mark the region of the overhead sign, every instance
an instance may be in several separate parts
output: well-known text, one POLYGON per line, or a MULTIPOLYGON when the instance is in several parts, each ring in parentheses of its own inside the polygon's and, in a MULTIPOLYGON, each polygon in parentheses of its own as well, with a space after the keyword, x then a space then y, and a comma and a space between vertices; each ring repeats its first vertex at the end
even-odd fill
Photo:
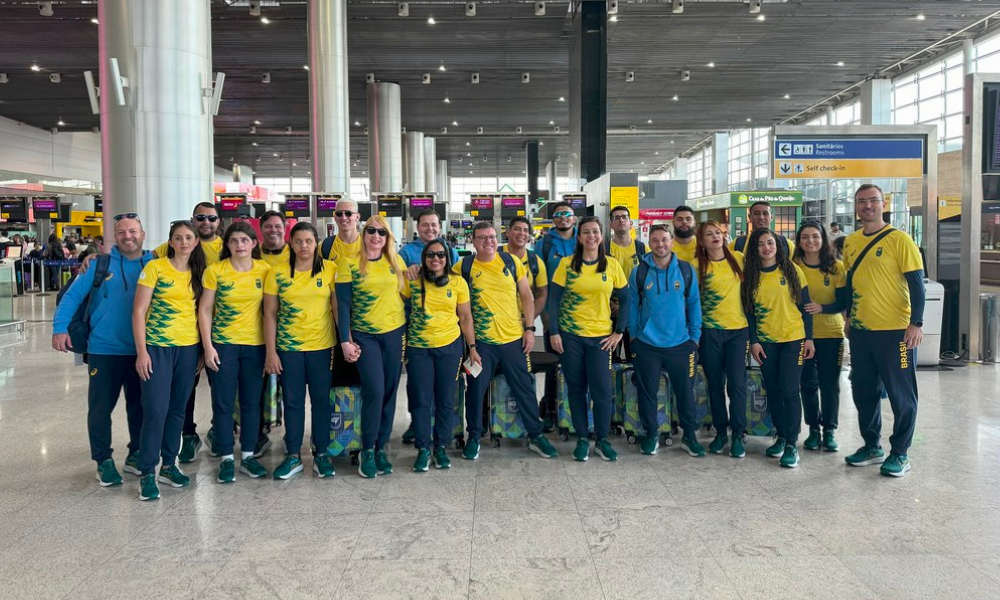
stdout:
POLYGON ((310 198, 309 195, 285 195, 284 210, 286 217, 295 218, 306 217, 310 216, 309 202, 310 198))
POLYGON ((316 216, 326 218, 333 217, 335 212, 338 201, 343 197, 339 194, 324 194, 316 196, 316 216))
POLYGON ((484 195, 480 196, 470 196, 470 215, 479 220, 492 220, 494 217, 494 196, 490 195, 484 195))
POLYGON ((764 191, 730 192, 730 206, 749 206, 756 202, 766 202, 772 205, 777 205, 794 206, 801 205, 803 201, 803 192, 799 190, 790 190, 786 191, 764 191))
POLYGON ((414 219, 418 213, 425 210, 429 210, 433 209, 434 202, 434 198, 430 196, 413 196, 409 198, 410 216, 414 219))
POLYGON ((246 202, 246 194, 216 194, 216 198, 217 202, 216 206, 219 217, 235 217, 239 216, 240 206, 246 202))
POLYGON ((843 136, 835 138, 793 138, 778 136, 773 147, 772 164, 773 178, 779 179, 893 178, 918 178, 924 175, 924 139, 913 137, 863 137, 843 136))
POLYGON ((57 198, 53 197, 36 197, 32 199, 32 206, 35 219, 44 219, 59 220, 59 202, 57 198))
POLYGON ((376 197, 378 213, 385 218, 403 217, 403 197, 400 195, 382 195, 376 197))
MULTIPOLYGON (((576 193, 572 194, 563 194, 562 200, 570 205, 573 209, 575 216, 581 217, 587 215, 587 195, 584 193, 576 193)), ((554 208, 554 204, 549 204, 549 206, 554 208)), ((551 208, 549 217, 551 217, 551 208)))
POLYGON ((103 215, 103 195, 94 195, 94 212, 99 216, 103 215))
POLYGON ((636 187, 611 187, 610 192, 610 206, 613 208, 619 206, 624 206, 628 208, 631 219, 636 219, 639 215, 639 189, 636 187))
POLYGON ((28 218, 27 209, 27 197, 0 197, 0 219, 12 222, 27 222, 28 218))
POLYGON ((503 196, 501 199, 501 217, 505 220, 517 216, 525 216, 526 212, 526 198, 523 196, 503 196))
POLYGON ((675 209, 671 208, 639 208, 639 220, 672 220, 673 218, 675 209))

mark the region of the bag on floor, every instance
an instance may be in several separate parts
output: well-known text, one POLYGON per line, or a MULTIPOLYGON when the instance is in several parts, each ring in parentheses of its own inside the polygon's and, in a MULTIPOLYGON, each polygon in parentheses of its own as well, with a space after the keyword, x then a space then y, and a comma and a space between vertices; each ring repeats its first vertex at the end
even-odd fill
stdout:
POLYGON ((330 392, 331 412, 331 441, 328 447, 328 453, 332 456, 343 456, 360 450, 362 446, 361 415, 361 387, 333 387, 330 392))
POLYGON ((767 394, 763 384, 763 378, 759 368, 748 368, 746 374, 747 435, 760 436, 776 436, 776 431, 769 413, 767 394))
MULTIPOLYGON (((695 378, 693 384, 693 395, 695 414, 694 418, 697 425, 705 428, 711 430, 713 423, 708 394, 707 381, 702 365, 696 365, 695 378)), ((675 430, 679 427, 680 421, 677 409, 678 403, 671 387, 671 419, 675 430)))
POLYGON ((625 403, 625 397, 622 373, 633 368, 632 364, 628 362, 621 362, 612 364, 613 372, 613 396, 612 419, 612 428, 618 436, 624 433, 623 425, 624 423, 625 403))
MULTIPOLYGON (((563 370, 560 368, 557 372, 557 425, 560 437, 563 441, 567 441, 571 437, 577 437, 577 432, 573 426, 572 417, 572 413, 569 402, 568 393, 568 387, 563 370)), ((592 404, 588 391, 587 397, 588 413, 588 434, 593 436, 594 430, 594 418, 592 404)))
POLYGON ((490 436, 494 446, 499 447, 501 438, 518 439, 528 437, 516 401, 512 396, 508 385, 503 375, 498 375, 492 379, 490 384, 488 400, 490 420, 489 426, 490 436))
MULTIPOLYGON (((628 443, 633 444, 637 442, 640 437, 645 437, 646 433, 641 422, 638 405, 638 393, 635 381, 635 372, 632 368, 621 372, 622 385, 625 405, 623 427, 628 443)), ((672 428, 669 416, 671 412, 671 397, 669 380, 666 374, 662 374, 657 394, 656 415, 658 431, 665 446, 672 446, 672 428)))

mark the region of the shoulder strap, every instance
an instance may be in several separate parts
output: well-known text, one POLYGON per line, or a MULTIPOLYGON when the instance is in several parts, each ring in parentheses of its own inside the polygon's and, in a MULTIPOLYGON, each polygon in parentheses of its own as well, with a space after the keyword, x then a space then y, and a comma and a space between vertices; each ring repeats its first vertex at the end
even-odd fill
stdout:
POLYGON ((538 257, 537 254, 530 250, 526 250, 527 254, 528 261, 528 265, 533 277, 537 277, 539 273, 538 257))
POLYGON ((641 308, 643 300, 645 287, 645 280, 648 274, 649 266, 645 261, 640 261, 635 269, 636 277, 638 307, 641 308))
POLYGON ((474 255, 468 255, 463 257, 461 265, 461 273, 463 278, 469 283, 470 287, 472 283, 471 278, 472 263, 474 259, 474 255))
POLYGON ((635 250, 636 254, 641 258, 642 255, 646 254, 646 246, 641 240, 637 239, 635 241, 635 250))
POLYGON ((784 251, 785 249, 786 256, 791 257, 791 249, 790 244, 787 238, 783 236, 780 237, 781 242, 784 246, 784 251))
POLYGON ((110 255, 102 253, 97 255, 94 267, 94 277, 91 288, 88 292, 85 302, 85 318, 89 320, 91 300, 93 294, 103 283, 107 278, 108 273, 110 269, 110 255))
POLYGON ((329 259, 330 253, 332 249, 334 241, 334 236, 328 236, 323 242, 321 248, 321 257, 324 259, 329 259))
POLYGON ((546 234, 542 240, 540 252, 542 258, 547 261, 549 257, 549 252, 551 248, 553 242, 550 235, 546 234))
POLYGON ((853 272, 855 272, 871 248, 875 246, 880 241, 895 230, 892 226, 887 226, 885 230, 875 237, 861 252, 853 264, 849 267, 847 275, 849 284, 851 280, 853 272))
POLYGON ((499 253, 504 264, 507 269, 516 283, 517 279, 516 274, 516 265, 514 257, 510 254, 506 252, 499 252, 499 253))
POLYGON ((747 236, 738 236, 735 241, 734 248, 737 251, 743 253, 747 240, 747 236))
POLYGON ((611 245, 612 243, 610 235, 605 241, 605 251, 609 256, 611 252, 611 245))
POLYGON ((692 287, 693 273, 693 269, 691 265, 685 261, 681 260, 678 264, 681 272, 685 287, 685 299, 690 298, 690 291, 692 287))

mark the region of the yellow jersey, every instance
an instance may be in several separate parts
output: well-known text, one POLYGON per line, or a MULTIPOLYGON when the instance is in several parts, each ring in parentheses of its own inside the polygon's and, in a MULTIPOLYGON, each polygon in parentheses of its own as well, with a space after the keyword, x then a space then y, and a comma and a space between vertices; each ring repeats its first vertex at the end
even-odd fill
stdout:
MULTIPOLYGON (((741 281, 727 260, 724 258, 718 261, 710 260, 701 287, 701 297, 703 328, 725 330, 738 330, 748 327, 748 321, 742 307, 741 296, 741 281)), ((745 263, 745 256, 742 252, 732 251, 738 266, 742 269, 745 263)), ((697 263, 694 267, 697 273, 697 263)))
POLYGON ((360 256, 362 240, 360 233, 353 243, 344 243, 339 236, 335 236, 329 255, 327 259, 332 261, 339 266, 341 259, 345 258, 357 261, 360 256))
POLYGON ((264 293, 278 298, 276 348, 282 351, 314 351, 332 348, 335 342, 335 327, 330 298, 334 295, 335 266, 332 262, 324 261, 322 269, 313 277, 311 270, 297 271, 292 276, 290 264, 280 265, 268 271, 264 287, 264 293))
MULTIPOLYGON (((217 236, 214 240, 210 242, 199 240, 201 247, 205 254, 206 260, 206 265, 212 265, 220 261, 220 256, 223 246, 223 236, 217 236)), ((168 256, 169 243, 165 242, 154 250, 158 258, 165 258, 168 256)))
POLYGON ((636 253, 635 242, 631 241, 627 246, 620 246, 611 239, 608 257, 613 259, 618 264, 625 275, 626 279, 630 276, 633 268, 638 265, 642 257, 636 253))
MULTIPOLYGON (((836 273, 832 275, 824 272, 817 266, 810 266, 802 261, 796 260, 796 264, 800 266, 805 276, 809 291, 811 301, 823 305, 833 304, 836 300, 836 292, 846 286, 846 268, 842 261, 838 260, 834 264, 836 273)), ((813 323, 813 337, 817 339, 844 338, 844 318, 842 313, 835 314, 816 314, 812 315, 813 323)))
MULTIPOLYGON (((903 232, 895 229, 866 254, 862 264, 852 273, 851 328, 861 330, 904 330, 909 324, 911 315, 909 289, 903 274, 923 269, 922 261, 918 248, 912 239, 903 232)), ((844 247, 844 263, 852 268, 856 259, 878 234, 865 235, 862 229, 846 237, 844 247)))
POLYGON ((695 253, 697 246, 696 238, 692 236, 688 244, 681 244, 675 236, 672 248, 675 256, 688 263, 696 267, 697 262, 695 258, 695 253))
POLYGON ((191 271, 179 271, 173 267, 168 258, 159 258, 151 261, 144 267, 139 277, 138 285, 153 289, 152 299, 146 314, 146 344, 150 346, 167 347, 180 347, 198 344, 200 339, 197 323, 196 305, 191 283, 191 271))
POLYGON ((216 292, 212 330, 212 342, 218 344, 258 346, 264 344, 262 324, 262 307, 264 291, 264 283, 271 268, 268 264, 261 260, 253 260, 251 268, 248 272, 237 271, 232 265, 231 260, 227 259, 207 267, 203 277, 203 288, 216 292))
MULTIPOLYGON (((776 267, 772 271, 761 271, 759 285, 754 298, 754 316, 756 323, 758 341, 778 343, 800 340, 805 338, 805 329, 802 314, 790 294, 788 284, 782 271, 776 267)), ((799 266, 793 264, 802 289, 806 289, 807 280, 799 266)))
POLYGON ((628 280, 617 261, 608 259, 605 273, 597 273, 597 264, 582 263, 580 273, 571 268, 573 257, 566 257, 561 260, 551 282, 565 288, 559 308, 559 330, 583 337, 602 337, 612 334, 612 324, 610 310, 610 302, 614 290, 627 287, 628 280))
MULTIPOLYGON (((517 281, 526 276, 526 269, 521 261, 513 257, 515 272, 511 274, 498 251, 491 262, 480 261, 478 257, 473 260, 470 275, 470 292, 476 340, 495 345, 505 344, 521 339, 523 335, 523 327, 517 287, 517 281)), ((454 266, 453 272, 460 277, 462 260, 454 266)))
POLYGON ((290 246, 286 243, 280 252, 276 254, 266 253, 261 247, 261 252, 262 260, 270 266, 273 267, 290 264, 290 246))
POLYGON ((547 270, 544 260, 536 254, 536 263, 538 271, 537 277, 530 268, 529 255, 530 250, 526 249, 524 257, 519 257, 508 250, 506 245, 500 247, 500 251, 508 252, 513 257, 521 261, 525 269, 526 275, 529 281, 529 285, 533 291, 537 289, 542 289, 547 287, 549 282, 547 270))
POLYGON ((411 309, 407 337, 407 345, 419 348, 439 348, 453 343, 461 334, 457 310, 457 305, 470 303, 470 293, 468 285, 460 276, 451 275, 447 284, 439 287, 433 282, 424 280, 422 293, 420 280, 409 282, 411 309))
POLYGON ((363 333, 378 334, 393 331, 405 325, 406 317, 403 296, 409 297, 409 287, 405 286, 400 291, 396 266, 391 265, 386 257, 382 256, 378 259, 367 263, 367 274, 361 274, 357 259, 344 258, 337 265, 336 283, 352 284, 352 297, 350 330, 363 333))

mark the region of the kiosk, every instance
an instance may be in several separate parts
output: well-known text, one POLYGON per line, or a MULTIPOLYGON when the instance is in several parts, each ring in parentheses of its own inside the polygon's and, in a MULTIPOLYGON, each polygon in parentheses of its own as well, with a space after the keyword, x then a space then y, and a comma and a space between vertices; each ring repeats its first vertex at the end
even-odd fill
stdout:
POLYGON ((696 222, 715 220, 727 226, 729 235, 734 238, 749 233, 749 208, 756 202, 765 201, 770 204, 773 217, 773 229, 785 237, 793 237, 802 218, 803 192, 799 190, 783 190, 763 191, 726 192, 690 200, 689 204, 696 214, 696 222))

